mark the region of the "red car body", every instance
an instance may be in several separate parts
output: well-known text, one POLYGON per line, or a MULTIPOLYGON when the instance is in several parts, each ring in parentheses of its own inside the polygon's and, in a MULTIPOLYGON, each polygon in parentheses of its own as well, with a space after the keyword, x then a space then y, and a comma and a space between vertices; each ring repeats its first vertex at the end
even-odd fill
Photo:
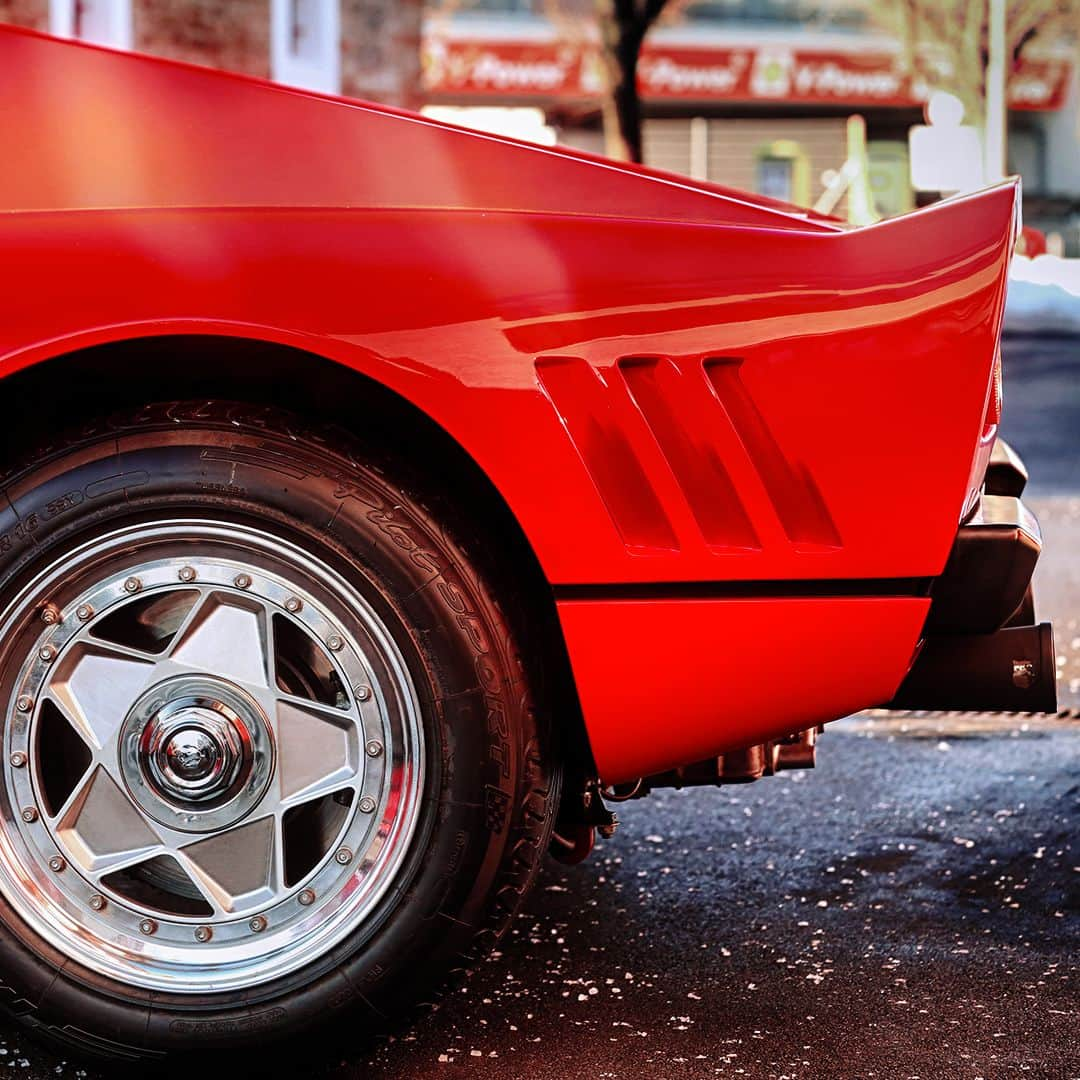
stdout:
POLYGON ((919 651, 934 589, 981 489, 1001 406, 994 379, 1009 260, 1016 238, 1018 186, 1013 182, 857 231, 778 203, 659 173, 450 127, 415 116, 177 64, 0 30, 0 132, 10 165, 0 172, 0 386, 6 412, 20 407, 15 374, 46 363, 62 380, 65 357, 87 347, 173 335, 248 339, 303 350, 374 380, 427 416, 474 461, 517 521, 550 586, 592 754, 604 783, 624 782, 796 732, 894 697, 919 651))

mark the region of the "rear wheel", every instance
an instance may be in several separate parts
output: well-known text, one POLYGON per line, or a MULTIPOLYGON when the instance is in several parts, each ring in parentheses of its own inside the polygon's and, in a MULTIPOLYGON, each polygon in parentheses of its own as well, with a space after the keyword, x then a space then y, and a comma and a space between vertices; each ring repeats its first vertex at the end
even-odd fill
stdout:
POLYGON ((433 513, 407 479, 389 479, 373 456, 341 434, 314 434, 290 418, 231 404, 154 407, 55 449, 7 481, 10 511, 1 546, 0 691, 5 716, 0 794, 0 975, 13 1011, 39 1032, 105 1057, 135 1058, 259 1044, 311 1027, 344 1010, 394 1014, 496 938, 531 881, 550 834, 558 777, 546 727, 538 720, 515 634, 484 574, 452 539, 452 513, 433 513))

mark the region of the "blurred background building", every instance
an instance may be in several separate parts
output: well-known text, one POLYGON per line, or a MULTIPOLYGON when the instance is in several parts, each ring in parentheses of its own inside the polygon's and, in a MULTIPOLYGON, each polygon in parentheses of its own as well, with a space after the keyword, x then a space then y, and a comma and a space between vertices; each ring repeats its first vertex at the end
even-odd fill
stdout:
MULTIPOLYGON (((924 125, 925 104, 935 89, 950 88, 964 102, 964 72, 935 17, 988 0, 931 0, 920 37, 911 30, 920 0, 670 0, 643 45, 637 76, 643 110, 643 154, 646 164, 807 205, 848 212, 843 169, 861 161, 874 213, 897 214, 939 193, 917 190, 912 181, 912 130, 924 125)), ((186 0, 0 0, 0 21, 275 79, 285 83, 425 110, 473 126, 603 152, 602 107, 606 81, 592 13, 594 0, 186 0)), ((1070 253, 1080 253, 1080 96, 1068 23, 1033 17, 1015 29, 1007 79, 1008 169, 1024 177, 1026 222, 1061 235, 1070 253)), ((1003 0, 1012 13, 1039 9, 1031 0, 1003 0)), ((1063 0, 1045 0, 1042 11, 1060 14, 1063 0)))

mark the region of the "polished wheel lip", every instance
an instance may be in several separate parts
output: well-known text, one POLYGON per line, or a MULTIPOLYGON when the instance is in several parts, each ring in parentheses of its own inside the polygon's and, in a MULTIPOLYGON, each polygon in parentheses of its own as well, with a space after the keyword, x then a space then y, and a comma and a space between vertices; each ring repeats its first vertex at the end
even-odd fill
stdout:
MULTIPOLYGON (((297 970, 359 931, 398 877, 418 824, 425 779, 424 738, 418 696, 402 654, 377 612, 338 572, 289 541, 252 527, 201 518, 178 518, 114 530, 73 550, 27 584, 5 610, 0 625, 5 673, 20 661, 11 657, 16 641, 26 658, 13 684, 5 680, 7 722, 0 811, 0 890, 29 926, 64 954, 98 973, 148 989, 192 993, 252 987, 297 970), (273 905, 216 914, 214 919, 154 913, 112 895, 102 907, 100 885, 64 856, 62 838, 44 813, 37 822, 25 822, 19 809, 41 793, 40 765, 32 737, 48 672, 61 666, 80 633, 133 596, 124 582, 140 581, 139 597, 153 593, 163 566, 189 589, 194 565, 198 587, 222 595, 242 592, 247 604, 262 591, 275 614, 304 615, 308 631, 327 642, 346 686, 358 688, 349 707, 357 713, 358 768, 363 775, 342 833, 319 863, 273 905), (59 620, 38 618, 46 604, 59 606, 59 620), (47 869, 49 852, 65 861, 65 872, 47 869), (372 741, 386 748, 374 759, 363 750, 372 741), (28 755, 30 768, 15 764, 20 753, 28 755), (21 698, 35 702, 31 710, 19 710, 21 698), (334 857, 347 849, 351 857, 343 862, 334 857)), ((316 711, 310 701, 295 699, 289 708, 316 711)))

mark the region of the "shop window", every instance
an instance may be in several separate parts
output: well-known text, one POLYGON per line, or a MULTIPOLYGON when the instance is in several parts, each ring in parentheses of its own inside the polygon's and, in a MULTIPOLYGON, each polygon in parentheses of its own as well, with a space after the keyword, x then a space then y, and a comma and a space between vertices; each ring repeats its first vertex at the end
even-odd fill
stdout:
POLYGON ((131 0, 50 0, 50 31, 56 35, 75 38, 89 42, 129 49, 132 45, 132 21, 131 0))
POLYGON ((759 194, 790 202, 794 197, 794 175, 793 161, 788 158, 763 156, 758 158, 756 174, 756 189, 759 194))
POLYGON ((797 141, 781 140, 759 148, 755 158, 755 190, 761 195, 801 205, 810 205, 809 160, 797 141))
POLYGON ((340 24, 338 0, 271 0, 272 68, 274 79, 285 84, 335 94, 340 91, 340 24))

